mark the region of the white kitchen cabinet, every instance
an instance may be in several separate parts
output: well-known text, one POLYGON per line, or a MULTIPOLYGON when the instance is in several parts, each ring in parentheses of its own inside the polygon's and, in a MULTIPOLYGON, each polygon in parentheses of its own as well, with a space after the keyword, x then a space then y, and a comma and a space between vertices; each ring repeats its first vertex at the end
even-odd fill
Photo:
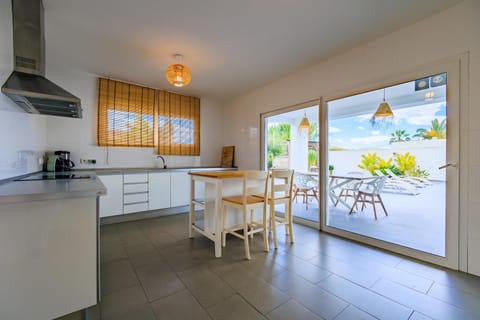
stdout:
POLYGON ((171 172, 171 179, 170 183, 171 189, 171 207, 189 205, 190 199, 190 177, 187 172, 171 172))
POLYGON ((129 174, 124 174, 124 183, 144 183, 148 182, 148 174, 146 173, 127 173, 129 174))
POLYGON ((168 172, 162 172, 158 173, 148 173, 149 185, 149 210, 155 210, 159 209, 168 208, 171 206, 170 201, 171 193, 170 182, 170 178, 171 174, 168 172))
POLYGON ((124 214, 140 212, 149 210, 149 184, 148 173, 129 173, 123 175, 123 212, 124 214))
POLYGON ((107 194, 103 196, 100 196, 99 205, 99 213, 100 217, 105 217, 123 214, 123 175, 110 175, 98 176, 107 189, 107 194))
POLYGON ((0 281, 0 319, 52 319, 97 304, 97 225, 96 196, 81 198, 64 198, 53 200, 28 201, 9 204, 0 204, 0 250, 1 254, 0 281))
POLYGON ((123 207, 124 214, 141 212, 149 210, 148 202, 140 202, 136 203, 125 203, 123 207))

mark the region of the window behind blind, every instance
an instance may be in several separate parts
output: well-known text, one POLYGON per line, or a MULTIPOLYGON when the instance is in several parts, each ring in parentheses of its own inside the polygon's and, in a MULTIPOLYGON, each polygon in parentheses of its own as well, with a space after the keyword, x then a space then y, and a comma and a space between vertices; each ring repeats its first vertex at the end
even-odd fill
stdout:
POLYGON ((200 100, 194 97, 184 96, 177 94, 164 91, 158 91, 158 154, 169 155, 200 155, 200 100))
POLYGON ((154 147, 154 137, 155 93, 154 89, 148 88, 113 80, 100 78, 99 83, 97 143, 101 146, 154 147))

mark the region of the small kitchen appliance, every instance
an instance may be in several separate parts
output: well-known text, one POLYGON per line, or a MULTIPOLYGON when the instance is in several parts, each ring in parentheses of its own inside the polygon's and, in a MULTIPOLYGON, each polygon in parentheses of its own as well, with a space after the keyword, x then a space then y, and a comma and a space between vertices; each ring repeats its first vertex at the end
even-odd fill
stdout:
POLYGON ((55 151, 54 154, 57 157, 55 165, 55 171, 69 171, 75 166, 74 162, 70 160, 70 152, 68 151, 55 151))

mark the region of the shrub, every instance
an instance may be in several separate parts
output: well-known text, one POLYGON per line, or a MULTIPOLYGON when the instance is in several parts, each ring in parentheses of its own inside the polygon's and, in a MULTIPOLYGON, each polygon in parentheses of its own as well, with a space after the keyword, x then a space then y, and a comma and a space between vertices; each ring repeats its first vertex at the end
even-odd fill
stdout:
POLYGON ((316 151, 313 149, 308 149, 308 167, 314 166, 316 165, 317 155, 316 151))
POLYGON ((386 169, 390 169, 394 173, 401 176, 405 175, 410 176, 426 177, 430 174, 425 170, 419 168, 416 163, 416 157, 407 152, 403 154, 394 153, 394 159, 390 158, 386 160, 380 157, 374 152, 374 153, 361 154, 361 163, 357 166, 361 169, 367 170, 370 174, 375 175, 377 170, 382 172, 383 174, 387 174, 386 169))

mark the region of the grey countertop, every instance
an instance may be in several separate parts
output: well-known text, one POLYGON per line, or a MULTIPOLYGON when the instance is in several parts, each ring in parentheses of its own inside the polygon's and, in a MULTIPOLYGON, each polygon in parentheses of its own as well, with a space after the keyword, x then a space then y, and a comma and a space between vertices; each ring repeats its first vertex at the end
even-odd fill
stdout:
MULTIPOLYGON (((129 168, 106 168, 86 169, 84 170, 93 171, 98 175, 124 174, 148 172, 178 172, 201 171, 218 171, 233 170, 237 170, 237 168, 208 167, 195 167, 189 166, 191 167, 169 167, 165 169, 158 167, 151 167, 129 168)), ((78 171, 82 171, 85 169, 75 170, 78 171)))
MULTIPOLYGON (((96 176, 97 175, 126 174, 145 172, 205 171, 236 170, 236 168, 204 167, 174 167, 166 169, 154 167, 146 168, 111 168, 83 169, 71 171, 71 173, 91 174, 91 178, 87 179, 72 179, 15 181, 17 177, 0 181, 0 204, 4 204, 26 202, 42 200, 55 200, 68 198, 87 197, 94 197, 98 195, 106 194, 106 188, 96 176)), ((20 178, 25 178, 30 175, 24 175, 20 178)), ((31 175, 38 175, 38 172, 31 175)))
POLYGON ((4 204, 45 200, 55 200, 68 198, 89 197, 93 197, 106 193, 106 188, 94 174, 90 179, 54 180, 19 181, 11 181, 0 185, 0 204, 4 204))

